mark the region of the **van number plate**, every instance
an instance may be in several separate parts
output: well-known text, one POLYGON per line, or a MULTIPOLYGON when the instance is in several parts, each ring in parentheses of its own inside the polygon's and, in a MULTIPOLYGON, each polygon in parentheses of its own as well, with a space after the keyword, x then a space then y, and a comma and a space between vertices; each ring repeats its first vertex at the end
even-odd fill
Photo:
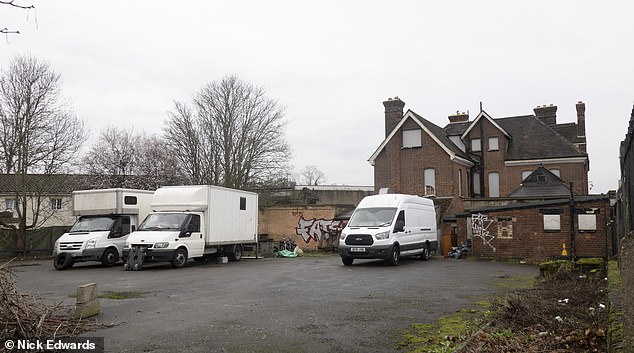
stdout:
POLYGON ((355 247, 354 247, 349 250, 352 252, 365 252, 366 250, 365 248, 355 247))

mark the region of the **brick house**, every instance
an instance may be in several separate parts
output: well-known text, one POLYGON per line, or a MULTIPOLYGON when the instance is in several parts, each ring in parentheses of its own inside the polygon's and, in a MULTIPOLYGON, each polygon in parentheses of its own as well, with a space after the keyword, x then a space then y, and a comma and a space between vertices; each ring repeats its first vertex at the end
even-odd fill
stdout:
MULTIPOLYGON (((444 127, 437 126, 411 110, 404 111, 405 103, 397 97, 383 102, 385 109, 385 139, 368 160, 374 167, 375 192, 387 187, 394 192, 433 197, 437 206, 443 249, 458 245, 460 239, 466 237, 464 228, 459 229, 457 214, 464 214, 465 210, 496 206, 502 206, 526 201, 524 196, 518 193, 525 179, 541 168, 559 180, 560 193, 570 193, 568 187, 572 182, 573 194, 578 197, 588 195, 588 182, 589 160, 586 150, 585 121, 585 105, 582 101, 575 105, 577 122, 558 124, 556 115, 557 107, 553 105, 535 107, 532 115, 493 118, 483 109, 472 121, 465 112, 449 116, 449 123, 444 127)), ((543 190, 541 195, 532 195, 529 199, 534 202, 563 197, 543 190)))

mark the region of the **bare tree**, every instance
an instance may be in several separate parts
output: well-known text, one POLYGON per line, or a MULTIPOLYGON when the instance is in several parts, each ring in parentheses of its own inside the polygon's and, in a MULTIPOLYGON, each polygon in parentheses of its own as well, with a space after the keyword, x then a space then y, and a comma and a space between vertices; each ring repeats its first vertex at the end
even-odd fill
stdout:
POLYGON ((326 180, 325 174, 314 165, 307 166, 300 171, 301 181, 303 183, 306 185, 318 185, 323 184, 326 180))
POLYGON ((149 189, 155 189, 162 185, 170 185, 183 182, 182 174, 178 168, 176 160, 167 153, 167 148, 164 141, 159 137, 142 133, 135 133, 133 129, 127 130, 110 126, 101 131, 98 141, 91 146, 84 158, 84 168, 86 173, 98 177, 98 187, 104 188, 113 187, 119 187, 149 189))
MULTIPOLYGON (((8 5, 12 7, 16 7, 17 8, 30 10, 31 9, 35 9, 35 5, 21 5, 16 3, 15 0, 0 0, 0 4, 3 5, 8 5)), ((18 31, 12 31, 5 27, 0 29, 0 33, 3 34, 20 34, 20 32, 18 31)))
POLYGON ((0 74, 0 129, 2 133, 0 137, 0 162, 2 173, 15 175, 14 198, 18 220, 18 249, 23 249, 26 230, 37 227, 43 217, 46 209, 44 201, 46 189, 43 185, 34 185, 28 174, 38 174, 46 176, 67 172, 75 159, 87 135, 83 122, 77 118, 63 99, 60 92, 61 76, 52 70, 49 65, 32 56, 16 56, 0 74))
POLYGON ((233 188, 247 188, 270 178, 281 170, 288 168, 290 146, 285 142, 284 131, 286 124, 284 117, 284 109, 274 100, 266 97, 264 90, 242 81, 235 76, 227 76, 221 80, 208 83, 195 95, 191 106, 177 101, 173 112, 169 112, 163 136, 171 150, 194 183, 220 185, 233 188))

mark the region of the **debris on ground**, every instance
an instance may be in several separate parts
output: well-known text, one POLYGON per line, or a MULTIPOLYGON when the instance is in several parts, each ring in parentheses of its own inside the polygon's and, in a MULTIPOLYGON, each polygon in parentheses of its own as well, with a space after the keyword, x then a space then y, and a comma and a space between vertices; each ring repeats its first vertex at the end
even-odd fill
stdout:
POLYGON ((39 340, 72 337, 77 335, 96 325, 85 319, 74 319, 74 307, 60 303, 53 305, 46 305, 33 296, 21 293, 16 286, 14 278, 8 267, 10 261, 0 266, 0 341, 20 339, 39 340))
POLYGON ((588 276, 575 270, 562 270, 546 277, 535 284, 534 288, 517 291, 493 301, 490 310, 490 316, 486 320, 488 324, 471 336, 459 351, 465 353, 488 352, 550 352, 554 353, 565 352, 607 352, 607 315, 606 311, 607 293, 607 284, 605 278, 598 274, 588 276))

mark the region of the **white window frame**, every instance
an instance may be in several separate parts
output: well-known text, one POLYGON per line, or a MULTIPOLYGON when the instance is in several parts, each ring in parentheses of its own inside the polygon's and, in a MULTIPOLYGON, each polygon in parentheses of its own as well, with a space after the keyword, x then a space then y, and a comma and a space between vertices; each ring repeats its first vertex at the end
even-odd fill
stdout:
POLYGON ((5 199, 5 209, 8 211, 15 211, 16 209, 16 204, 14 199, 5 199))
POLYGON ((527 170, 529 171, 522 171, 522 177, 521 182, 522 182, 534 171, 527 170))
POLYGON ((63 207, 63 202, 62 198, 52 198, 50 199, 51 209, 54 210, 61 210, 63 207))
POLYGON ((410 148, 421 147, 422 145, 422 130, 420 129, 417 129, 413 130, 404 130, 402 131, 403 143, 403 148, 410 148))
POLYGON ((499 151, 499 141, 498 137, 489 137, 488 140, 488 151, 499 151))
POLYGON ((561 178, 560 171, 559 169, 549 169, 549 171, 558 177, 561 178))

